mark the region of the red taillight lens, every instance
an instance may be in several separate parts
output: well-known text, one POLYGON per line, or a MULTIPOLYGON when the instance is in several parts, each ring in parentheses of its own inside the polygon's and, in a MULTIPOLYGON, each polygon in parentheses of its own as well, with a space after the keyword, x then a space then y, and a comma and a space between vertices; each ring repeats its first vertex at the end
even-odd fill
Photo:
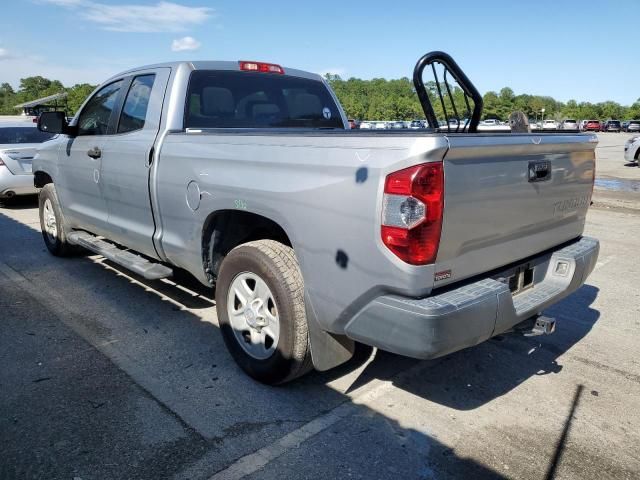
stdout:
POLYGON ((278 65, 274 64, 267 63, 261 62, 239 61, 240 70, 245 71, 250 71, 264 73, 271 73, 284 74, 284 69, 278 65))
POLYGON ((423 265, 435 262, 438 250, 441 232, 444 202, 444 175, 442 162, 435 162, 414 166, 388 175, 385 182, 381 233, 383 242, 394 254, 407 263, 415 265, 423 265))

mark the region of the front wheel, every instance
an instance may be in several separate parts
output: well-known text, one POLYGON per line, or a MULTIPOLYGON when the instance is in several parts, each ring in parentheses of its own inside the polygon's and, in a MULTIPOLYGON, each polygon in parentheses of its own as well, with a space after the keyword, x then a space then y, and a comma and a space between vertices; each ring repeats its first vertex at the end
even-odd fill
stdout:
POLYGON ((284 383, 305 374, 312 368, 304 300, 304 288, 302 276, 292 248, 272 240, 261 240, 243 244, 233 249, 225 258, 221 266, 216 285, 216 302, 218 319, 225 343, 237 364, 251 377, 263 383, 270 384, 284 383))
POLYGON ((67 256, 71 255, 77 251, 76 247, 68 243, 65 231, 64 218, 61 211, 55 188, 53 184, 47 184, 41 190, 39 194, 39 213, 41 229, 45 244, 50 253, 56 256, 67 256))

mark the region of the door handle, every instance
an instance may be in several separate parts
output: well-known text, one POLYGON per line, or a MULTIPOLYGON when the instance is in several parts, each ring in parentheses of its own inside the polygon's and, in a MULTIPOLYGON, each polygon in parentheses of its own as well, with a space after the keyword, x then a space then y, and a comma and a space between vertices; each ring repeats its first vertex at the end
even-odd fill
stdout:
POLYGON ((96 159, 101 157, 101 152, 100 148, 96 147, 93 147, 87 151, 87 155, 92 158, 96 159))

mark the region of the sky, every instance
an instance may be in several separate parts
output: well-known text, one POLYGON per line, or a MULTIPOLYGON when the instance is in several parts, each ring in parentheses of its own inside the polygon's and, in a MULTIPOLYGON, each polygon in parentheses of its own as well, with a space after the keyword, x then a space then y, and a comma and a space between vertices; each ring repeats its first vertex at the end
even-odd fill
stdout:
POLYGON ((482 93, 508 86, 516 93, 548 95, 562 101, 570 100, 597 102, 612 100, 627 106, 640 98, 640 62, 637 53, 637 20, 640 16, 640 0, 603 0, 592 2, 535 0, 478 0, 436 1, 352 0, 312 2, 300 0, 170 0, 4 0, 0 20, 0 81, 18 87, 20 78, 37 75, 60 80, 66 86, 84 82, 97 84, 122 70, 153 63, 178 60, 260 60, 311 71, 365 79, 410 77, 417 59, 430 50, 442 50, 452 55, 482 93))

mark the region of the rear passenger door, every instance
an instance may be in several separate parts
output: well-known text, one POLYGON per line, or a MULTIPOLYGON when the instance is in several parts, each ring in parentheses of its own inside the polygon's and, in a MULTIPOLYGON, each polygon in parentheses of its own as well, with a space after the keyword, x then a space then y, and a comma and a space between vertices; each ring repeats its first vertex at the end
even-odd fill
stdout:
POLYGON ((153 158, 153 148, 159 131, 164 97, 171 68, 158 68, 151 70, 139 71, 125 79, 122 98, 118 108, 114 135, 104 142, 102 160, 102 181, 104 196, 107 206, 110 238, 116 242, 152 257, 157 257, 153 242, 155 226, 149 190, 149 173, 153 158))

